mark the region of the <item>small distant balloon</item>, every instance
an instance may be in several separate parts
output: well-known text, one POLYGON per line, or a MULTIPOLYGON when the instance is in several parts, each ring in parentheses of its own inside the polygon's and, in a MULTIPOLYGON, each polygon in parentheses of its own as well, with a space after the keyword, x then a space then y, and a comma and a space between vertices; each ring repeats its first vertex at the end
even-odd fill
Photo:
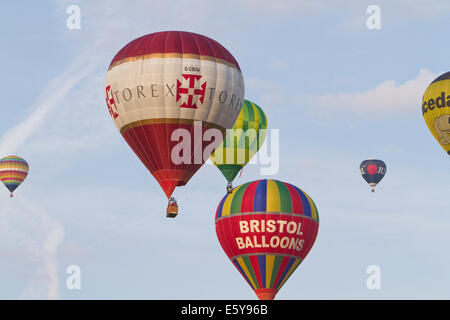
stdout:
POLYGON ((26 178, 28 174, 29 170, 29 166, 27 162, 23 159, 19 157, 15 156, 8 156, 0 159, 0 179, 5 186, 10 192, 10 197, 13 197, 13 193, 22 183, 26 178))
POLYGON ((369 159, 363 161, 360 166, 361 175, 372 188, 372 192, 374 192, 376 186, 383 178, 386 172, 386 164, 382 160, 374 159, 369 159))

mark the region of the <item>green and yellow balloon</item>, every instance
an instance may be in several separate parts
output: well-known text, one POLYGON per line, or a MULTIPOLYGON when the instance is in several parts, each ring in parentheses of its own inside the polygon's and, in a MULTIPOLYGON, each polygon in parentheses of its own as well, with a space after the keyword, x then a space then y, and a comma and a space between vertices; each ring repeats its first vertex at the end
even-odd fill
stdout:
POLYGON ((228 182, 227 191, 232 192, 232 182, 243 167, 250 162, 250 161, 264 143, 266 137, 267 121, 266 115, 260 107, 251 101, 245 100, 244 99, 240 113, 232 129, 228 131, 224 140, 215 150, 211 155, 211 160, 222 173, 228 182))
POLYGON ((430 131, 446 152, 450 155, 450 72, 443 74, 437 78, 427 87, 422 100, 422 113, 425 121, 430 131))

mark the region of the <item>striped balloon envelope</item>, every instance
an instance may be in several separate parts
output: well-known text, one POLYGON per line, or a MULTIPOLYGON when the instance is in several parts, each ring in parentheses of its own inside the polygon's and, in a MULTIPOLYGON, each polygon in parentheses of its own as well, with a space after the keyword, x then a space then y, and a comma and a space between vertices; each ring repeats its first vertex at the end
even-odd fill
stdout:
POLYGON ((266 137, 267 121, 266 115, 260 107, 251 101, 244 100, 239 116, 233 127, 226 136, 221 145, 219 145, 211 156, 213 162, 226 178, 230 184, 239 172, 253 157, 258 151, 264 142, 266 137))
POLYGON ((317 209, 312 199, 304 192, 295 186, 288 183, 275 180, 257 180, 236 187, 232 192, 224 197, 217 208, 215 224, 218 239, 226 254, 247 282, 255 292, 259 299, 273 299, 277 293, 286 281, 305 258, 313 246, 318 232, 319 218, 317 209))
POLYGON ((29 170, 29 166, 27 162, 23 159, 19 157, 15 156, 8 156, 0 159, 0 179, 2 182, 10 192, 10 197, 13 197, 13 193, 22 182, 24 181, 28 174, 29 170))
POLYGON ((232 127, 240 112, 244 95, 244 81, 239 65, 229 51, 216 41, 200 34, 181 31, 167 31, 149 34, 133 40, 120 50, 111 61, 106 77, 105 86, 106 103, 111 117, 123 137, 142 162, 159 183, 169 199, 176 187, 185 185, 209 157, 214 148, 222 142, 226 130, 232 127), (217 143, 211 148, 211 141, 217 143))

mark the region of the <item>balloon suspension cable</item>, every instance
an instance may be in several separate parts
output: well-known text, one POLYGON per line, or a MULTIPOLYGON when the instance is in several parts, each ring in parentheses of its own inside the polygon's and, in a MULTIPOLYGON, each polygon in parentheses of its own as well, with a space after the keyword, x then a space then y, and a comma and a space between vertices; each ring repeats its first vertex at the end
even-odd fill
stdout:
POLYGON ((233 189, 232 182, 228 182, 226 189, 227 189, 227 193, 229 193, 229 194, 233 192, 233 189))

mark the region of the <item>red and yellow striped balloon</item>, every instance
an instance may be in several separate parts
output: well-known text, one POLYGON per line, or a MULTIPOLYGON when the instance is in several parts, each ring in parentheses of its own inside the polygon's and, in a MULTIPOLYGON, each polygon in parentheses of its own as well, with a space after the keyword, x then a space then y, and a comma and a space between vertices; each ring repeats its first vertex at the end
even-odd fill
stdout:
POLYGON ((10 197, 13 197, 13 193, 22 182, 24 181, 28 174, 29 170, 29 166, 27 162, 23 159, 19 157, 15 156, 8 156, 0 159, 0 179, 6 187, 10 192, 10 197))
POLYGON ((255 292, 260 299, 273 299, 285 282, 305 258, 313 246, 318 232, 319 218, 317 209, 312 199, 305 193, 294 185, 276 180, 260 180, 244 184, 235 188, 231 194, 227 194, 219 204, 216 214, 216 231, 220 244, 229 258, 255 292))

